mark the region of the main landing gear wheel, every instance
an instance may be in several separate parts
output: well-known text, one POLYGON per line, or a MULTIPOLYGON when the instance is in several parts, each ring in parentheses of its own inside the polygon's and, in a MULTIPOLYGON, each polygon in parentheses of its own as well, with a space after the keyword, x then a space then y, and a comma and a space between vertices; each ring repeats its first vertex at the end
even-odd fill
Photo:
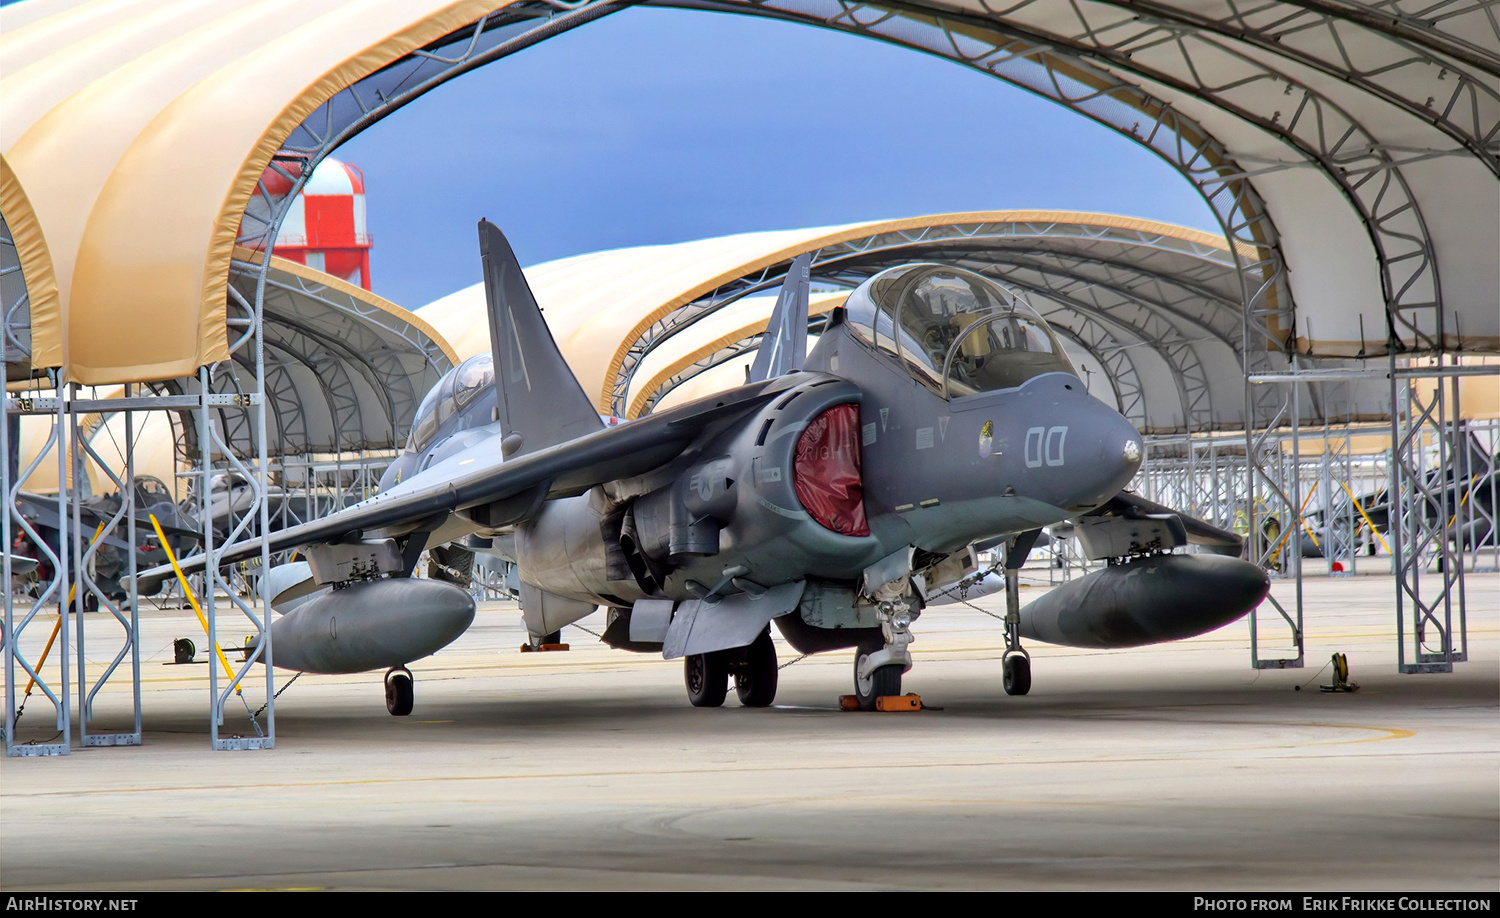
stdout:
POLYGON ((397 667, 390 670, 385 677, 385 690, 387 707, 390 714, 394 716, 407 716, 412 712, 414 705, 414 682, 410 672, 403 667, 397 667))
POLYGON ((862 711, 875 711, 878 698, 885 696, 899 696, 901 692, 901 683, 903 671, 901 665, 885 665, 874 670, 868 678, 861 678, 860 671, 866 658, 884 648, 884 643, 872 643, 860 647, 855 657, 854 670, 855 695, 862 711))
POLYGON ((717 707, 722 705, 727 695, 728 684, 728 663, 722 652, 689 655, 684 658, 684 670, 685 684, 690 702, 696 707, 717 707))
POLYGON ((774 644, 768 630, 762 632, 745 650, 744 659, 735 672, 735 685, 737 694, 742 704, 751 707, 764 707, 773 704, 778 684, 778 662, 774 644))
POLYGON ((1022 696, 1028 694, 1031 686, 1031 671, 1029 657, 1021 653, 1013 653, 1003 658, 1003 684, 1005 692, 1009 695, 1022 696))

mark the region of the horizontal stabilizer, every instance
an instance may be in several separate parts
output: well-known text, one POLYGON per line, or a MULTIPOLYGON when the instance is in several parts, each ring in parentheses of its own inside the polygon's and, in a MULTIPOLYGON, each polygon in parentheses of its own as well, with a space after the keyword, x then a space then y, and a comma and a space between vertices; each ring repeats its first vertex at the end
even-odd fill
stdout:
POLYGON ((507 239, 493 223, 480 221, 479 235, 495 372, 499 419, 504 435, 501 448, 506 457, 536 452, 598 431, 603 424, 593 404, 585 394, 557 346, 507 239))
POLYGON ((38 566, 38 560, 29 557, 14 555, 8 555, 8 559, 11 565, 11 570, 13 575, 20 575, 29 573, 35 570, 38 566))

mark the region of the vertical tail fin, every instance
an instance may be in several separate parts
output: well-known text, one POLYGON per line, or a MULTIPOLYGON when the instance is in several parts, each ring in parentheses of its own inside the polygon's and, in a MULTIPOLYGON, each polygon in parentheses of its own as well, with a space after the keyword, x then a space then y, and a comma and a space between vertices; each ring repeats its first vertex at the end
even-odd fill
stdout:
POLYGON ((776 377, 801 368, 805 360, 809 310, 810 254, 804 253, 793 261, 777 299, 769 324, 749 373, 749 383, 776 377))
POLYGON ((489 318, 499 415, 504 435, 502 442, 505 456, 532 453, 596 431, 604 424, 561 354, 535 300, 512 249, 502 232, 487 220, 479 223, 480 248, 489 318))

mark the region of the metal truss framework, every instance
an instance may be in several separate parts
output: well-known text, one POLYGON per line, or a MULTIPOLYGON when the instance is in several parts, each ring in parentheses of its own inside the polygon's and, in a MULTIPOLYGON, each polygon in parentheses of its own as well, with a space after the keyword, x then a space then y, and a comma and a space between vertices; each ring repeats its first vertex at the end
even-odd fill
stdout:
MULTIPOLYGON (((231 301, 244 310, 272 303, 278 284, 271 280, 268 268, 276 237, 293 201, 318 164, 344 141, 450 79, 622 7, 612 3, 583 4, 524 2, 496 11, 348 86, 321 104, 285 139, 242 216, 237 244, 250 249, 251 257, 237 257, 231 265, 231 301)), ((329 482, 327 457, 333 456, 333 478, 341 482, 349 477, 346 466, 356 469, 352 480, 367 489, 402 443, 423 392, 403 384, 393 389, 380 383, 401 377, 376 361, 393 359, 388 348, 364 346, 356 339, 368 331, 362 323, 351 320, 337 335, 317 334, 304 326, 273 337, 279 355, 293 357, 304 366, 319 366, 319 351, 335 351, 365 378, 358 381, 314 375, 334 431, 333 443, 317 444, 305 435, 307 402, 298 383, 279 361, 267 378, 277 431, 302 431, 301 452, 319 454, 325 461, 310 464, 324 472, 304 477, 309 493, 329 482), (351 391, 366 385, 373 389, 384 407, 379 418, 364 418, 351 391), (390 439, 370 443, 370 421, 390 439)), ((298 293, 367 318, 370 313, 358 301, 295 277, 298 293)), ((177 441, 180 455, 194 451, 193 430, 184 426, 177 441)), ((227 437, 242 455, 249 444, 239 429, 227 437)), ((277 453, 282 470, 307 463, 288 462, 288 452, 277 453)), ((415 344, 410 330, 402 336, 415 344)))
MULTIPOLYGON (((121 398, 83 398, 81 388, 40 379, 27 383, 39 395, 11 398, 7 385, 4 406, 7 419, 27 416, 50 427, 46 442, 24 469, 12 473, 9 464, 15 430, 9 422, 0 427, 0 451, 8 457, 4 491, 0 504, 0 534, 8 550, 16 533, 23 533, 43 562, 34 601, 13 591, 11 556, 7 550, 4 562, 5 661, 7 696, 5 740, 9 756, 69 755, 75 722, 80 746, 138 745, 141 741, 141 680, 138 636, 139 596, 133 588, 124 598, 105 589, 96 570, 99 549, 107 540, 125 546, 121 583, 135 584, 137 556, 134 546, 153 540, 154 524, 139 518, 134 496, 136 413, 162 410, 191 412, 204 436, 200 511, 208 510, 209 442, 227 456, 222 439, 209 431, 211 409, 233 404, 261 430, 265 426, 259 356, 250 390, 233 396, 141 396, 128 384, 121 398), (57 465, 55 545, 22 513, 19 501, 22 484, 48 460, 57 465), (99 730, 94 719, 94 702, 106 683, 117 677, 128 655, 134 722, 130 730, 99 730), (84 464, 92 459, 122 498, 119 508, 90 532, 81 520, 81 507, 88 486, 84 464), (86 419, 103 413, 123 413, 126 442, 123 476, 93 446, 86 419), (118 626, 119 646, 108 663, 91 675, 86 655, 86 631, 111 624, 118 626), (34 686, 51 705, 51 719, 35 738, 24 738, 19 721, 34 686), (96 608, 109 617, 97 625, 86 625, 85 612, 96 608), (18 668, 29 684, 18 695, 18 668), (76 709, 70 698, 76 682, 76 709)), ((216 569, 200 594, 210 650, 210 732, 215 749, 271 748, 275 737, 268 610, 257 611, 240 598, 216 569), (219 646, 215 600, 222 589, 255 631, 242 664, 221 674, 229 679, 220 692, 221 663, 228 668, 228 659, 211 651, 219 646), (255 736, 219 736, 230 694, 240 698, 255 736), (264 723, 244 698, 245 682, 261 668, 265 687, 264 723)), ((247 349, 262 353, 259 313, 243 324, 231 352, 247 349)), ((249 515, 229 535, 230 544, 243 537, 253 521, 249 515)), ((213 526, 204 526, 205 547, 213 551, 213 526)), ((0 358, 6 357, 12 337, 0 336, 0 358)), ((211 367, 200 372, 206 394, 211 367)), ((266 524, 263 503, 259 523, 266 524)), ((244 469, 235 456, 228 461, 244 469)))
MULTIPOLYGON (((365 494, 404 441, 421 398, 451 365, 437 343, 420 329, 348 293, 296 274, 272 273, 265 281, 266 384, 269 410, 267 438, 268 471, 283 494, 326 509, 342 507, 346 493, 365 494), (322 308, 316 319, 305 314, 309 302, 322 308)), ((252 457, 258 448, 244 413, 227 408, 215 411, 215 424, 236 457, 252 457)), ((244 396, 255 367, 242 350, 213 381, 217 395, 244 396)), ((244 262, 235 263, 229 290, 231 310, 241 317, 252 312, 255 279, 244 262)), ((202 449, 196 424, 177 419, 175 453, 180 465, 191 468, 202 449)), ((196 380, 175 380, 158 386, 162 392, 181 394, 197 392, 196 380)), ((291 514, 291 501, 281 500, 275 510, 277 526, 301 521, 291 514)))
MULTIPOLYGON (((0 505, 0 539, 4 539, 3 577, 4 597, 4 640, 6 699, 5 739, 7 756, 68 754, 73 713, 69 698, 71 676, 70 665, 74 617, 70 612, 69 540, 67 524, 70 514, 65 493, 60 487, 55 507, 59 522, 58 544, 51 546, 21 513, 17 501, 21 484, 50 457, 55 464, 58 482, 67 481, 66 449, 61 439, 67 429, 61 398, 42 405, 8 397, 8 386, 4 396, 6 423, 0 426, 0 451, 4 451, 7 475, 0 505), (39 547, 37 596, 27 609, 18 609, 12 587, 15 573, 10 549, 22 533, 39 547), (12 425, 12 417, 18 421, 23 409, 28 413, 45 411, 51 425, 48 440, 31 462, 13 474, 11 470, 19 424, 12 425), (18 723, 34 687, 51 706, 51 723, 29 742, 19 741, 18 723), (48 625, 44 610, 55 607, 58 613, 47 636, 29 640, 48 625), (42 670, 54 649, 58 675, 54 678, 42 670), (17 668, 28 682, 22 694, 17 694, 17 668)), ((8 333, 0 338, 0 382, 5 382, 12 338, 8 333)), ((139 682, 134 687, 138 708, 139 682)))
MULTIPOLYGON (((1281 576, 1301 578, 1304 552, 1310 547, 1322 555, 1332 577, 1356 573, 1358 549, 1387 545, 1370 524, 1365 504, 1386 492, 1389 454, 1354 456, 1351 446, 1352 437, 1389 432, 1372 424, 1328 423, 1313 428, 1287 424, 1262 439, 1254 464, 1290 494, 1301 494, 1297 507, 1289 509, 1284 501, 1267 502, 1264 496, 1252 498, 1248 490, 1249 470, 1243 439, 1223 437, 1147 437, 1147 459, 1133 487, 1160 503, 1187 509, 1192 514, 1247 537, 1256 560, 1281 576), (1301 456, 1300 443, 1313 443, 1322 450, 1314 457, 1301 456), (1257 499, 1259 513, 1251 513, 1257 499)), ((1302 660, 1302 619, 1298 611, 1277 606, 1259 611, 1252 620, 1252 666, 1263 668, 1299 667, 1302 660), (1278 624, 1285 625, 1286 644, 1277 643, 1270 656, 1262 656, 1263 631, 1278 624)))
POLYGON ((1458 420, 1460 413, 1458 379, 1442 377, 1442 366, 1434 367, 1437 384, 1430 395, 1421 392, 1413 376, 1397 377, 1394 359, 1391 364, 1392 417, 1391 512, 1392 548, 1397 579, 1398 665, 1402 672, 1452 672, 1453 664, 1467 659, 1466 610, 1463 575, 1466 564, 1465 534, 1469 531, 1470 504, 1459 499, 1459 485, 1470 476, 1470 464, 1458 458, 1467 452, 1458 420))
POLYGON ((1080 312, 1077 316, 1061 318, 1053 324, 1054 329, 1097 359, 1108 376, 1110 384, 1114 392, 1116 409, 1140 430, 1147 426, 1146 405, 1146 389, 1128 343, 1120 340, 1110 328, 1087 313, 1080 312))

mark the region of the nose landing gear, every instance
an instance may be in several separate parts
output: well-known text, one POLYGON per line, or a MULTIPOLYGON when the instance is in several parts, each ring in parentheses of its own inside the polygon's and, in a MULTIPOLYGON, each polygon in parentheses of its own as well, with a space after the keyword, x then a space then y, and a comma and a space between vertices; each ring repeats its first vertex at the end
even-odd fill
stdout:
POLYGON ((1005 624, 1006 648, 1002 662, 1004 691, 1009 695, 1023 696, 1029 693, 1032 681, 1029 655, 1020 644, 1019 629, 1019 571, 1040 534, 1040 529, 1021 533, 1011 538, 1006 544, 1006 555, 1004 567, 1006 606, 1005 624))
POLYGON ((872 711, 877 709, 881 697, 900 696, 902 675, 912 667, 909 646, 915 639, 909 630, 913 615, 909 604, 903 594, 891 599, 883 599, 876 605, 884 642, 871 641, 860 646, 855 658, 854 670, 855 698, 861 710, 872 711))

